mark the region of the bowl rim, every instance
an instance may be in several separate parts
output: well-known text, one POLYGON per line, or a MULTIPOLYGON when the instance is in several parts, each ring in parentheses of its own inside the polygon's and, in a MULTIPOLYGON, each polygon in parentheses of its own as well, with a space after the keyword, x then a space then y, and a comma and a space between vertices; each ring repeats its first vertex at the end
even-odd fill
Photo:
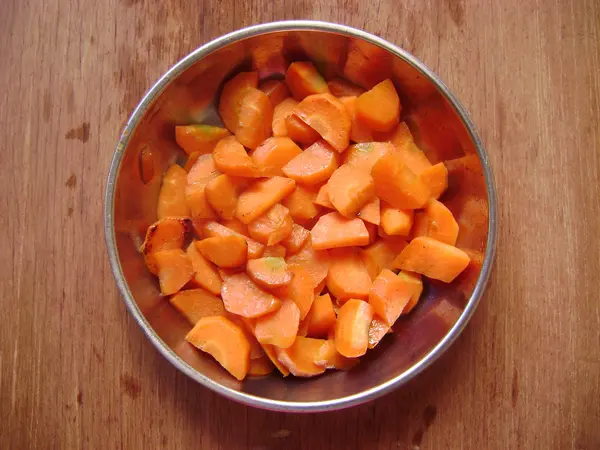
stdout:
POLYGON ((227 398, 246 405, 274 411, 302 413, 329 411, 343 409, 373 400, 405 384, 432 364, 458 337, 472 316, 482 296, 489 279, 495 256, 497 240, 497 201, 494 177, 486 151, 465 108, 435 73, 409 52, 375 35, 344 25, 329 22, 306 20, 293 20, 259 24, 234 31, 212 40, 193 51, 172 66, 146 93, 129 118, 120 137, 111 161, 106 184, 104 207, 104 219, 105 237, 110 264, 119 291, 129 311, 155 348, 176 368, 205 387, 227 398), (126 148, 132 134, 149 107, 172 81, 200 59, 221 48, 244 39, 270 33, 284 31, 313 31, 333 33, 364 40, 388 51, 413 66, 432 82, 448 101, 462 120, 474 144, 482 166, 488 199, 489 221, 485 256, 480 274, 472 294, 458 320, 442 339, 426 354, 405 372, 372 388, 347 396, 329 400, 305 402, 293 402, 274 400, 237 391, 227 387, 198 372, 179 357, 156 333, 142 314, 136 303, 126 282, 117 252, 113 217, 117 178, 126 148))

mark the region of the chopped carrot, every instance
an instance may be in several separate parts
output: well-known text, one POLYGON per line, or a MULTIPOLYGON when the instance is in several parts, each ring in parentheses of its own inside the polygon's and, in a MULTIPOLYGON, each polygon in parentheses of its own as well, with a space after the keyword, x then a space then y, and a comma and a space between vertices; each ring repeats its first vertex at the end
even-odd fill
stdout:
POLYGON ((390 131, 398 124, 401 109, 400 100, 392 81, 387 79, 378 84, 368 91, 358 97, 356 103, 356 115, 358 120, 363 123, 372 130, 382 132, 390 131))
POLYGON ((407 244, 407 242, 404 238, 393 237, 390 239, 378 239, 376 242, 365 248, 360 250, 360 257, 372 280, 373 280, 380 274, 383 269, 392 269, 394 261, 407 244))
POLYGON ((171 216, 190 216, 190 211, 186 201, 185 190, 187 183, 187 172, 177 164, 172 164, 164 174, 162 184, 159 195, 157 210, 158 219, 171 216))
POLYGON ((194 326, 202 317, 219 316, 224 316, 226 312, 221 299, 203 289, 193 289, 189 290, 181 291, 169 299, 171 305, 177 310, 194 326))
POLYGON ((222 281, 223 282, 227 281, 230 277, 243 271, 243 267, 231 268, 219 268, 221 267, 217 268, 218 273, 222 281))
POLYGON ((239 113, 245 96, 248 89, 253 88, 257 88, 258 84, 258 72, 241 72, 225 83, 220 97, 219 106, 219 113, 223 122, 228 130, 235 134, 238 123, 239 113))
POLYGON ((189 172, 198 159, 203 154, 200 152, 195 152, 191 154, 190 154, 184 166, 184 171, 189 172))
POLYGON ((235 134, 239 142, 246 147, 251 149, 255 149, 272 134, 273 106, 267 95, 263 92, 257 89, 250 88, 246 92, 241 105, 238 117, 238 122, 235 134))
POLYGON ((292 224, 292 231, 288 237, 282 241, 281 240, 281 245, 283 245, 289 254, 292 255, 298 252, 305 244, 310 235, 309 231, 303 227, 297 224, 292 224))
POLYGON ((338 156, 334 149, 327 143, 321 140, 312 145, 285 165, 282 169, 285 175, 299 183, 310 185, 319 184, 327 180, 338 167, 338 156))
POLYGON ((245 239, 241 236, 232 235, 230 236, 225 236, 209 237, 195 243, 198 250, 204 257, 220 267, 225 268, 231 268, 241 266, 247 262, 248 245, 245 239))
POLYGON ((144 241, 139 251, 144 255, 145 262, 148 269, 154 275, 158 274, 158 269, 154 257, 154 253, 165 250, 181 249, 185 240, 192 230, 192 222, 189 218, 177 217, 168 217, 159 220, 148 227, 144 241))
POLYGON ((293 272, 289 271, 285 260, 281 257, 264 257, 257 259, 251 260, 247 262, 246 270, 250 278, 259 286, 267 289, 281 287, 289 284, 292 280, 294 276, 293 272))
POLYGON ((314 201, 315 204, 321 206, 325 207, 329 209, 335 209, 334 205, 331 202, 329 198, 327 183, 320 188, 314 201))
POLYGON ((423 170, 420 174, 421 180, 427 185, 433 198, 438 199, 446 190, 448 186, 448 172, 445 163, 441 162, 423 170))
POLYGON ((250 376, 264 376, 270 374, 275 367, 267 355, 261 357, 253 359, 250 359, 248 372, 247 375, 250 376))
POLYGON ((330 92, 326 82, 316 69, 312 62, 304 61, 298 62, 294 62, 288 67, 285 80, 288 87, 295 99, 299 101, 310 95, 330 92))
POLYGON ((382 200, 399 209, 414 209, 421 208, 426 204, 430 197, 429 191, 426 185, 404 164, 399 156, 395 154, 388 154, 380 158, 374 165, 370 173, 374 179, 377 196, 382 200))
POLYGON ((291 347, 285 349, 275 348, 279 362, 285 366, 294 375, 300 377, 309 377, 321 374, 325 371, 325 367, 320 366, 315 363, 320 360, 323 351, 322 348, 326 341, 322 339, 315 339, 298 336, 291 347))
POLYGON ((427 236, 450 245, 455 245, 458 236, 459 226, 451 212, 444 204, 435 199, 431 199, 426 206, 423 213, 417 213, 416 219, 417 221, 413 235, 414 237, 423 236, 427 236))
POLYGON ((379 142, 367 142, 357 144, 351 145, 347 151, 342 156, 342 160, 343 164, 350 164, 358 167, 366 171, 370 172, 376 161, 385 155, 390 154, 395 152, 395 148, 391 143, 379 142))
POLYGON ((376 314, 385 321, 387 325, 392 326, 401 314, 403 310, 410 300, 415 288, 405 282, 403 278, 399 277, 389 269, 384 269, 374 281, 369 294, 369 303, 373 308, 376 314))
POLYGON ((248 224, 262 215, 276 204, 292 193, 295 188, 295 181, 282 177, 273 177, 267 179, 259 180, 253 184, 239 196, 236 215, 239 220, 246 224, 248 224))
POLYGON ((462 250, 429 237, 420 236, 413 239, 396 259, 393 266, 406 271, 416 272, 431 278, 449 283, 453 281, 469 264, 470 260, 469 256, 462 250))
POLYGON ((286 119, 293 114, 293 110, 294 110, 298 103, 297 101, 292 98, 287 98, 274 107, 272 127, 273 136, 278 137, 283 137, 288 136, 288 130, 286 122, 286 119))
POLYGON ((327 275, 329 269, 330 261, 329 255, 327 250, 316 250, 312 245, 310 236, 309 236, 303 248, 295 254, 286 258, 289 265, 302 265, 309 273, 313 281, 313 287, 317 287, 327 275))
POLYGON ((262 176, 284 176, 282 168, 295 157, 303 152, 289 137, 271 137, 267 139, 250 154, 252 158, 262 176))
POLYGON ((213 152, 215 166, 222 172, 232 176, 243 177, 256 177, 260 175, 254 162, 242 145, 233 135, 219 141, 213 152))
POLYGON ((328 332, 335 326, 336 319, 336 315, 333 308, 333 304, 329 294, 325 294, 316 297, 308 314, 306 317, 307 327, 307 336, 317 338, 327 336, 328 332))
POLYGON ((362 122, 357 119, 356 112, 356 106, 357 96, 351 96, 349 97, 342 97, 339 99, 342 103, 347 111, 351 121, 350 137, 350 141, 361 143, 366 143, 374 140, 371 130, 362 122))
POLYGON ((241 328, 225 317, 219 316, 212 317, 205 317, 199 320, 191 331, 186 335, 186 340, 196 347, 212 356, 232 375, 240 381, 244 379, 248 373, 250 346, 241 328))
POLYGON ((321 217, 311 231, 312 241, 312 245, 315 250, 320 250, 339 247, 360 246, 369 244, 369 234, 363 221, 357 218, 353 219, 349 219, 345 218, 337 212, 332 212, 321 217))
POLYGON ((221 218, 230 220, 234 218, 239 194, 246 183, 244 179, 240 179, 226 174, 222 174, 208 182, 205 188, 205 195, 208 202, 213 209, 221 218))
POLYGON ((371 305, 363 300, 355 299, 350 299, 341 306, 336 322, 335 329, 335 345, 338 352, 342 355, 349 358, 358 357, 363 355, 367 352, 369 337, 369 328, 374 315, 374 311, 371 305))
POLYGON ((348 45, 346 61, 343 68, 343 74, 346 79, 364 88, 369 89, 390 76, 392 69, 392 55, 384 49, 369 43, 356 39, 349 41, 348 45))
POLYGON ((197 152, 199 155, 211 153, 219 140, 230 135, 229 131, 224 128, 209 125, 199 124, 192 124, 194 125, 178 126, 175 127, 175 138, 178 145, 189 155, 197 152))
POLYGON ((402 311, 402 315, 405 315, 411 312, 411 310, 415 307, 419 300, 423 290, 423 284, 421 275, 416 273, 411 272, 401 271, 398 275, 404 282, 412 288, 411 298, 402 311))
POLYGON ((334 339, 328 339, 321 348, 319 356, 317 359, 316 364, 320 366, 328 369, 349 370, 357 365, 359 362, 359 358, 347 358, 343 356, 337 351, 334 339))
POLYGON ((274 345, 280 348, 288 348, 293 345, 298 333, 300 315, 300 311, 297 305, 291 299, 284 299, 280 309, 272 313, 263 316, 257 319, 254 331, 256 337, 261 344, 267 344, 274 345))
POLYGON ((381 227, 386 234, 390 236, 408 236, 413 225, 414 217, 414 210, 395 208, 385 203, 383 203, 381 207, 381 227))
POLYGON ((375 187, 373 179, 370 174, 363 169, 347 164, 339 167, 331 176, 327 184, 328 186, 327 190, 330 202, 333 204, 340 214, 348 218, 352 218, 369 202, 375 197, 375 187))
POLYGON ((305 221, 314 218, 319 213, 320 209, 314 202, 317 194, 316 191, 300 185, 297 185, 295 191, 291 194, 283 201, 283 205, 288 208, 291 216, 296 221, 305 221))
POLYGON ((286 135, 290 137, 294 141, 304 145, 312 145, 321 138, 320 134, 310 126, 304 122, 295 114, 291 114, 285 117, 286 135))
POLYGON ((194 274, 192 264, 186 253, 180 249, 173 249, 159 251, 153 254, 154 261, 156 265, 162 295, 171 295, 177 292, 187 283, 188 283, 194 274))
POLYGON ((390 330, 390 326, 382 319, 376 315, 375 315, 370 325, 369 332, 369 337, 368 348, 373 349, 390 330))
POLYGON ((149 184, 154 178, 156 172, 155 169, 155 157, 153 152, 150 146, 144 146, 140 153, 139 159, 140 165, 139 163, 140 175, 141 179, 144 184, 149 184))
POLYGON ((356 250, 352 248, 340 248, 330 250, 329 254, 331 262, 327 278, 327 286, 330 293, 335 297, 336 301, 340 304, 351 298, 364 299, 368 298, 371 287, 372 281, 356 250))
POLYGON ((360 218, 364 221, 377 226, 380 224, 381 218, 381 214, 380 201, 378 197, 373 197, 373 199, 364 205, 360 210, 356 216, 360 218))
POLYGON ((300 320, 304 320, 306 316, 311 308, 314 298, 314 288, 311 275, 305 266, 296 264, 288 264, 288 269, 293 275, 292 281, 285 286, 274 291, 275 294, 282 298, 288 298, 294 301, 300 311, 300 320))
POLYGON ((230 276, 224 283, 221 293, 225 308, 228 312, 247 318, 256 318, 275 311, 279 309, 281 305, 281 300, 257 287, 247 275, 243 273, 239 273, 230 276))
POLYGON ((293 222, 289 210, 284 206, 280 204, 275 204, 272 208, 248 225, 248 230, 251 237, 259 242, 269 246, 277 244, 289 236, 292 230, 293 222))
POLYGON ((213 156, 210 153, 199 157, 188 173, 186 191, 186 199, 193 218, 202 219, 208 219, 215 218, 216 215, 206 198, 205 189, 206 184, 212 179, 217 177, 220 173, 216 167, 213 156))
POLYGON ((248 229, 247 225, 243 223, 235 217, 231 219, 222 219, 220 224, 240 234, 245 236, 249 236, 248 229))
POLYGON ((431 163, 423 152, 415 144, 411 131, 405 122, 402 122, 394 129, 390 137, 383 139, 390 142, 395 146, 397 152, 402 160, 411 171, 418 175, 422 173, 425 170, 431 167, 431 163))
POLYGON ((221 279, 217 270, 211 263, 204 258, 197 248, 196 242, 192 242, 188 247, 186 252, 192 264, 194 275, 192 280, 194 284, 207 290, 215 295, 219 295, 221 290, 222 284, 221 279))
MULTIPOLYGON (((269 246, 265 247, 265 251, 264 252, 263 257, 281 258, 285 258, 287 251, 286 253, 286 249, 283 245, 279 244, 275 244, 277 245, 269 246)), ((290 237, 286 238, 287 239, 290 237)))
POLYGON ((350 138, 351 122, 350 116, 342 103, 332 95, 327 93, 308 96, 298 104, 294 110, 294 114, 313 129, 339 153, 343 152, 348 147, 350 138))
POLYGON ((357 97, 366 91, 359 86, 353 84, 346 80, 338 77, 331 80, 327 83, 330 91, 333 95, 339 98, 344 97, 357 97))
POLYGON ((264 344, 262 346, 268 358, 283 376, 283 377, 287 377, 290 373, 290 372, 286 366, 279 362, 277 355, 276 347, 271 345, 264 344))
POLYGON ((273 80, 268 80, 260 84, 259 89, 265 93, 274 107, 275 107, 291 95, 284 81, 272 79, 273 80))
POLYGON ((241 236, 246 240, 248 247, 247 260, 258 258, 262 256, 265 248, 264 245, 232 229, 213 221, 209 221, 203 225, 199 234, 205 237, 230 236, 241 236))

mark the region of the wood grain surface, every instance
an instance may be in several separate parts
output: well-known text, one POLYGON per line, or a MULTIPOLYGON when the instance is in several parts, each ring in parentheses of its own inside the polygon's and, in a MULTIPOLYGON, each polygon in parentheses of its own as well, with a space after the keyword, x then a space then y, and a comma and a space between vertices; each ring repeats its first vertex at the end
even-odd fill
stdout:
POLYGON ((0 5, 0 241, 0 449, 193 448, 220 449, 398 449, 600 449, 600 156, 600 4, 594 0, 548 1, 384 0, 196 0, 1 0, 0 5), (249 409, 216 396, 179 373, 152 347, 128 313, 116 290, 104 244, 102 214, 104 186, 111 156, 123 124, 143 94, 171 65, 194 48, 229 31, 260 22, 303 18, 318 19, 348 24, 379 35, 411 51, 439 74, 470 111, 491 158, 498 188, 500 228, 497 260, 489 288, 466 331, 442 358, 409 385, 373 403, 340 412, 314 415, 289 415, 249 409))

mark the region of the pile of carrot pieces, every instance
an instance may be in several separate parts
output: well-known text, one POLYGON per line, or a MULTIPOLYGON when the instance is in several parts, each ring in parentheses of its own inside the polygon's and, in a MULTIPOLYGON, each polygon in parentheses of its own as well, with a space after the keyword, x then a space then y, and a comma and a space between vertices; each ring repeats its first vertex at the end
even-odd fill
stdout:
POLYGON ((291 63, 283 80, 268 80, 260 84, 257 72, 240 72, 224 84, 218 110, 225 128, 200 124, 175 127, 176 141, 189 156, 186 166, 172 165, 164 175, 158 202, 158 221, 150 226, 141 249, 148 269, 158 277, 162 293, 193 326, 186 339, 197 348, 211 355, 239 381, 250 375, 266 375, 276 368, 284 375, 308 377, 322 374, 327 369, 349 369, 357 363, 357 359, 379 343, 401 315, 408 314, 417 304, 423 290, 422 276, 451 283, 469 265, 469 255, 455 247, 459 228, 450 210, 438 200, 447 187, 448 172, 443 162, 433 165, 415 144, 408 126, 400 121, 401 103, 393 83, 388 79, 366 90, 339 78, 326 82, 309 61, 291 63))

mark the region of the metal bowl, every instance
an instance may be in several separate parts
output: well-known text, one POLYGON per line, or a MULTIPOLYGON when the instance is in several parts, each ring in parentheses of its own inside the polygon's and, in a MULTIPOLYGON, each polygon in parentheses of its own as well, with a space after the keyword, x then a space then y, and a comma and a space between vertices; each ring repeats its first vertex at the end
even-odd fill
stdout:
POLYGON ((399 387, 417 375, 443 353, 462 331, 478 304, 490 275, 496 240, 496 201, 493 177, 487 155, 464 108, 437 76, 411 54, 380 38, 346 26, 314 21, 292 21, 258 25, 231 33, 202 46, 176 64, 148 92, 132 114, 117 145, 108 176, 105 203, 105 233, 110 261, 117 284, 128 309, 155 347, 178 369, 204 386, 235 401, 264 409, 294 412, 311 412, 340 409, 371 400, 399 387), (421 302, 410 315, 401 318, 390 334, 350 372, 330 372, 312 379, 285 379, 275 375, 237 382, 211 359, 192 349, 183 339, 190 326, 161 296, 156 280, 146 269, 138 249, 147 227, 156 220, 156 207, 162 172, 174 161, 182 162, 186 159, 174 141, 174 124, 220 123, 214 104, 223 81, 239 70, 256 69, 262 79, 283 74, 290 61, 311 59, 325 77, 344 76, 367 88, 386 78, 391 78, 399 91, 403 108, 402 117, 409 124, 417 142, 432 162, 448 161, 449 187, 442 199, 451 209, 461 226, 457 245, 471 254, 472 264, 451 284, 428 281, 421 302), (154 176, 143 180, 141 174, 141 154, 152 162, 154 176))

